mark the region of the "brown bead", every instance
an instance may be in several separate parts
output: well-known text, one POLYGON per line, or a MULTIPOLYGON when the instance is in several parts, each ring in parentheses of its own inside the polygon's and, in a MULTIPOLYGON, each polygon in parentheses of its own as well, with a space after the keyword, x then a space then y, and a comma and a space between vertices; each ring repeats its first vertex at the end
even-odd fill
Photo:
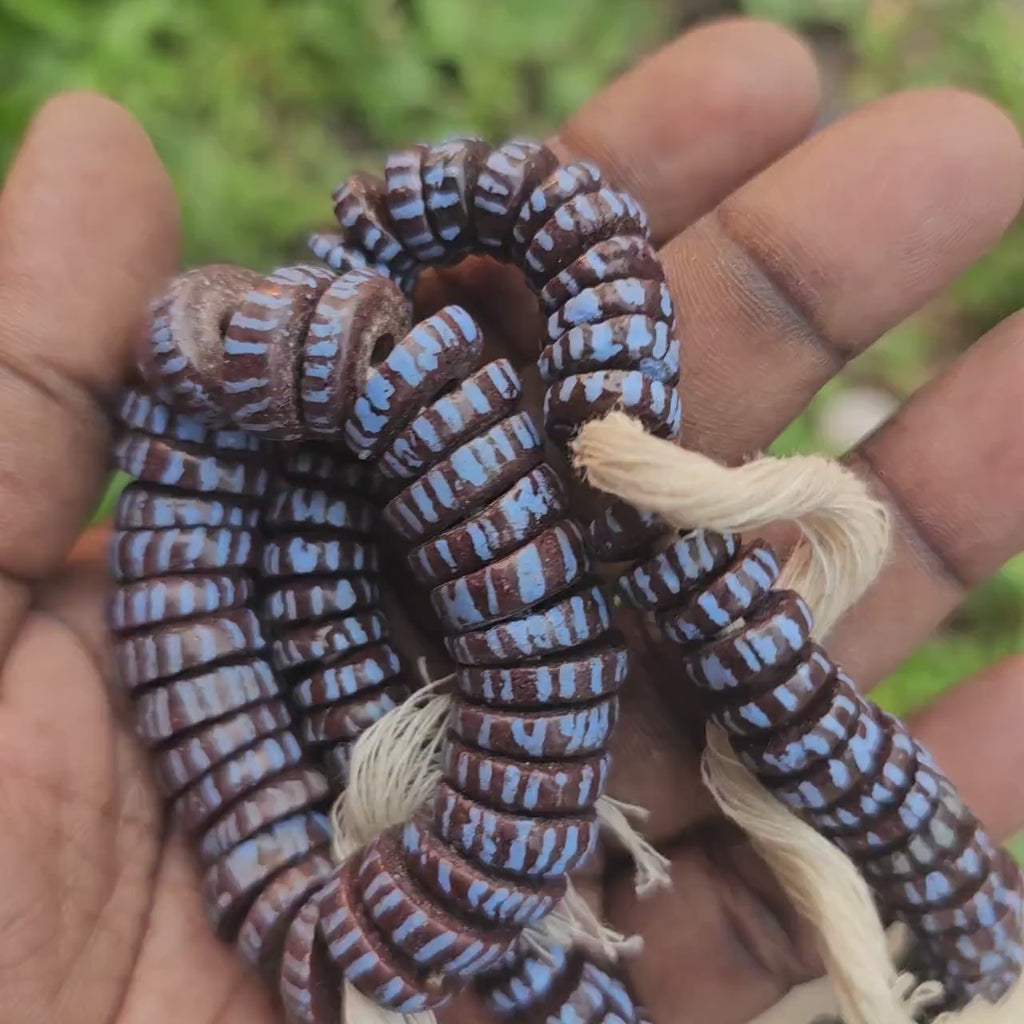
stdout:
POLYGON ((383 182, 371 174, 360 173, 354 175, 334 191, 334 211, 346 243, 361 251, 371 265, 385 269, 404 291, 409 291, 414 282, 417 268, 415 260, 403 247, 394 234, 388 211, 386 189, 383 182))
POLYGON ((496 707, 537 707, 552 704, 596 700, 616 694, 626 679, 629 659, 625 647, 619 644, 611 644, 573 653, 557 659, 499 667, 460 666, 456 674, 460 692, 473 701, 486 703, 496 707))
POLYGON ((155 529, 181 527, 217 527, 237 529, 252 529, 259 523, 260 509, 254 504, 246 503, 244 499, 228 500, 220 496, 204 498, 195 494, 167 492, 150 488, 143 484, 131 484, 121 494, 114 517, 114 527, 119 530, 155 529))
POLYGON ((365 385, 357 397, 344 430, 345 440, 352 452, 362 460, 379 456, 412 418, 448 384, 464 379, 478 368, 482 355, 483 336, 476 323, 460 305, 450 305, 415 325, 370 373, 365 385))
POLYGON ((370 920, 360 897, 355 858, 341 866, 322 892, 319 928, 327 947, 328 955, 336 969, 344 973, 346 979, 364 994, 386 1009, 401 1013, 419 1012, 443 1005, 455 987, 454 980, 427 976, 387 943, 370 920))
POLYGON ((423 409, 395 438, 377 465, 381 473, 390 479, 407 480, 417 477, 430 465, 472 436, 513 412, 521 395, 521 381, 509 361, 502 359, 487 364, 454 389, 423 409))
POLYGON ((327 954, 327 946, 319 931, 320 906, 319 902, 322 889, 318 889, 299 910, 286 935, 281 962, 279 993, 288 1024, 339 1024, 341 1011, 341 981, 327 954))
POLYGON ((108 622, 112 630, 124 631, 245 606, 254 595, 253 582, 246 576, 218 574, 189 576, 165 576, 161 578, 145 578, 132 583, 124 583, 117 587, 108 603, 108 622))
POLYGON ((390 943, 422 971, 436 971, 462 978, 473 977, 493 968, 516 942, 520 934, 519 929, 496 929, 458 916, 427 892, 406 867, 399 838, 400 829, 387 831, 377 836, 364 851, 360 859, 358 885, 367 914, 390 943))
POLYGON ((311 894, 327 881, 334 869, 334 862, 327 852, 316 852, 308 854, 294 865, 281 871, 262 890, 249 908, 238 930, 237 947, 247 962, 257 970, 269 969, 280 962, 286 936, 296 916, 311 894))
POLYGON ((600 587, 590 587, 515 619, 479 630, 445 638, 445 645, 450 655, 461 665, 494 665, 558 653, 596 640, 609 630, 611 615, 608 599, 600 587))
POLYGON ((546 463, 540 463, 475 515, 455 525, 413 549, 408 556, 408 564, 418 582, 435 585, 455 577, 461 572, 471 572, 505 555, 563 516, 567 506, 565 489, 557 473, 546 463))
POLYGON ((219 492, 223 494, 256 496, 265 492, 269 478, 266 469, 250 460, 243 460, 205 453, 200 449, 187 449, 179 444, 172 445, 161 439, 136 432, 128 432, 119 437, 114 444, 113 456, 116 466, 134 479, 156 485, 203 493, 219 492))
POLYGON ((144 580, 152 577, 197 572, 216 572, 220 570, 247 572, 255 568, 257 552, 252 531, 205 527, 190 527, 151 531, 139 530, 115 534, 110 550, 110 570, 117 582, 144 580))
POLYGON ((444 246, 447 259, 456 259, 473 245, 476 240, 474 225, 474 193, 478 177, 492 148, 480 139, 467 138, 450 140, 429 147, 422 160, 421 178, 423 185, 423 200, 434 237, 444 246))
POLYGON ((442 772, 448 783, 473 799, 491 806, 525 814, 570 814, 591 808, 604 792, 610 761, 609 755, 604 752, 563 761, 536 762, 516 760, 483 752, 449 735, 442 749, 442 772))
POLYGON ((139 367, 151 389, 174 409, 216 418, 222 415, 223 356, 223 327, 247 292, 259 285, 261 275, 245 268, 223 265, 210 265, 188 271, 173 280, 166 291, 153 305, 150 327, 140 350, 139 367))
POLYGON ((436 899, 464 909, 475 917, 501 927, 514 925, 520 927, 536 924, 546 916, 564 895, 566 884, 565 878, 543 879, 512 878, 488 872, 465 858, 437 835, 423 815, 416 815, 402 829, 402 846, 408 867, 433 893, 436 899))
POLYGON ((322 808, 330 796, 327 781, 321 772, 313 768, 299 765, 269 779, 235 803, 202 834, 198 849, 201 862, 205 865, 213 863, 249 837, 268 828, 275 823, 303 811, 322 808))
POLYGON ((596 847, 598 828, 593 814, 584 813, 574 817, 538 818, 515 815, 507 811, 497 811, 469 799, 442 781, 438 787, 434 810, 434 825, 440 837, 486 869, 521 876, 549 879, 562 877, 584 866, 596 847))
POLYGON ((708 530, 698 529, 679 538, 657 555, 637 565, 620 577, 617 583, 617 589, 633 607, 645 610, 658 610, 677 603, 699 584, 717 574, 731 562, 739 548, 741 541, 740 535, 735 533, 724 534, 708 530))
POLYGON ((210 921, 219 937, 229 938, 234 936, 245 912, 261 889, 281 870, 290 866, 313 851, 327 847, 331 838, 330 824, 325 816, 313 813, 304 813, 276 823, 266 830, 244 841, 208 868, 203 878, 203 893, 210 921))
POLYGON ((378 611, 369 611, 342 618, 333 618, 324 622, 298 626, 289 630, 273 642, 271 649, 275 666, 281 669, 289 669, 337 655, 344 656, 362 647, 378 643, 388 635, 388 626, 385 617, 378 611))
POLYGON ((265 278, 246 295, 232 316, 225 332, 223 403, 233 422, 247 430, 269 437, 288 439, 300 438, 304 432, 298 389, 305 336, 319 298, 336 276, 329 271, 313 266, 297 266, 278 269, 265 278))
POLYGON ((618 235, 598 241, 580 255, 560 272, 549 279, 540 292, 541 305, 549 316, 580 292, 611 281, 630 278, 653 281, 664 281, 665 275, 656 251, 643 233, 618 235))
POLYGON ((339 277, 321 295, 309 324, 302 353, 300 388, 301 415, 306 426, 316 432, 332 435, 340 433, 358 395, 365 386, 374 352, 405 336, 410 326, 410 308, 401 290, 387 278, 370 270, 356 270, 339 277))
POLYGON ((432 606, 446 628, 457 631, 509 617, 554 597, 583 579, 588 574, 590 566, 584 547, 582 533, 573 520, 566 520, 542 532, 514 552, 480 569, 435 588, 431 595, 432 606))
POLYGON ((418 542, 464 518, 482 504, 491 500, 536 466, 543 458, 543 441, 528 413, 518 413, 499 422, 480 435, 467 441, 390 501, 381 514, 384 523, 406 540, 418 542))
POLYGON ((618 700, 615 696, 584 706, 570 706, 528 712, 520 708, 501 709, 459 701, 454 704, 450 713, 448 727, 456 736, 480 749, 522 759, 541 760, 585 756, 603 750, 617 721, 618 700))
POLYGON ((143 691, 135 698, 135 732, 148 745, 158 745, 180 733, 187 732, 249 706, 277 697, 280 693, 277 681, 268 663, 255 657, 224 665, 219 665, 201 674, 191 676, 143 691))
POLYGON ((295 737, 291 733, 285 732, 264 739, 219 766, 188 789, 174 801, 173 808, 175 815, 186 831, 196 831, 204 827, 225 809, 263 785, 272 778, 300 765, 303 759, 303 751, 295 737))
POLYGON ((308 710, 299 722, 303 743, 314 746, 354 740, 373 724, 408 698, 413 691, 407 682, 398 681, 364 692, 349 700, 328 707, 308 710))
POLYGON ((535 234, 525 253, 523 267, 528 282, 539 292, 555 276, 595 244, 618 235, 647 235, 647 218, 631 195, 604 186, 594 192, 575 195, 556 209, 551 218, 535 234))
POLYGON ((155 627, 124 637, 115 643, 115 654, 119 676, 123 685, 131 689, 182 674, 228 657, 239 657, 254 654, 262 650, 265 642, 258 619, 249 608, 228 611, 200 619, 155 627))
POLYGON ((558 167, 540 184, 532 191, 520 208, 513 227, 509 247, 510 256, 518 263, 523 264, 526 253, 538 231, 550 221, 558 208, 575 196, 596 192, 603 184, 600 170, 593 163, 580 162, 558 167))
POLYGON ((478 176, 473 200, 477 243, 483 249, 503 256, 509 241, 515 219, 527 198, 558 166, 557 158, 547 147, 529 140, 513 139, 492 150, 478 176))
POLYGON ((273 735, 289 727, 292 719, 286 704, 277 698, 263 703, 250 706, 185 736, 176 738, 172 744, 154 755, 154 770, 163 793, 168 796, 175 795, 219 764, 262 738, 273 735))

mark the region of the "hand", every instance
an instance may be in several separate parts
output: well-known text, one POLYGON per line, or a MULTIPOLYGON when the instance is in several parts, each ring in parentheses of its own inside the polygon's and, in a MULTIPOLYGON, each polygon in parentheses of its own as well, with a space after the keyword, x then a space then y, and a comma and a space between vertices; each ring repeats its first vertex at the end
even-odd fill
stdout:
MULTIPOLYGON (((111 681, 102 620, 105 572, 99 552, 66 558, 102 486, 110 437, 105 409, 123 379, 148 298, 177 264, 177 215, 170 185, 143 133, 122 110, 100 98, 78 95, 55 100, 40 113, 7 180, 0 205, 0 758, 0 1004, 5 1022, 270 1024, 277 1016, 268 993, 206 928, 188 847, 165 829, 159 802, 111 681)), ((947 89, 889 97, 803 141, 815 120, 819 88, 812 61, 800 43, 775 26, 731 21, 696 31, 647 60, 571 117, 557 139, 563 154, 594 159, 645 203, 675 293, 684 339, 685 442, 729 462, 765 447, 837 370, 983 254, 1016 215, 1024 194, 1024 154, 1012 123, 986 101, 947 89)), ((645 649, 618 734, 617 793, 652 809, 651 835, 671 857, 675 890, 645 904, 633 900, 628 874, 611 862, 592 888, 614 926, 646 937, 647 953, 630 967, 640 995, 659 1023, 740 1024, 819 969, 809 937, 749 849, 715 815, 697 775, 701 722, 678 715, 676 676, 645 649)), ((878 583, 836 630, 829 649, 867 690, 899 663, 973 586, 1024 545, 1024 320, 1017 316, 992 331, 849 458, 897 512, 896 553, 878 583)), ((1014 658, 965 683, 913 723, 995 835, 1002 839, 1024 823, 1024 792, 1018 787, 1024 662, 1014 658)))

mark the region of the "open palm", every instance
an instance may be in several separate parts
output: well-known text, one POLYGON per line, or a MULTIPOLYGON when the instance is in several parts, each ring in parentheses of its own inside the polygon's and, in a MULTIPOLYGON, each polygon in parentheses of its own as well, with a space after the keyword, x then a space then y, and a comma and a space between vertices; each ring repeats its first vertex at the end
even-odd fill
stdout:
MULTIPOLYGON (((6 182, 0 205, 0 1010, 4 1022, 260 1024, 278 1019, 271 995, 206 927, 188 848, 170 832, 111 679, 103 629, 104 570, 98 545, 67 557, 104 481, 109 443, 108 406, 126 372, 148 298, 177 264, 177 215, 171 186, 144 134, 122 109, 96 96, 55 99, 40 113, 6 182)), ((592 100, 564 126, 556 141, 563 154, 594 159, 646 204, 683 329, 685 442, 730 463, 766 446, 836 371, 982 255, 1014 218, 1024 196, 1024 155, 1014 126, 986 101, 949 90, 891 96, 804 140, 816 117, 819 82, 802 44, 772 25, 731 21, 700 30, 670 45, 592 100)), ((617 794, 651 808, 650 834, 672 858, 674 892, 648 904, 634 900, 626 871, 611 858, 591 888, 614 925, 646 936, 648 952, 630 968, 640 995, 660 1023, 740 1024, 818 969, 812 943, 746 844, 717 818, 698 782, 700 719, 690 712, 668 654, 645 647, 618 732, 617 794)), ((902 660, 976 583, 1024 545, 1024 320, 1016 316, 993 331, 850 456, 852 464, 895 509, 897 551, 877 584, 836 630, 829 647, 863 686, 870 687, 902 660)), ((1024 756, 1016 739, 1024 718, 1023 664, 1012 659, 959 688, 914 723, 995 834, 1004 837, 1024 823, 1024 795, 1013 782, 1024 756)), ((492 269, 462 270, 463 282, 492 269)))

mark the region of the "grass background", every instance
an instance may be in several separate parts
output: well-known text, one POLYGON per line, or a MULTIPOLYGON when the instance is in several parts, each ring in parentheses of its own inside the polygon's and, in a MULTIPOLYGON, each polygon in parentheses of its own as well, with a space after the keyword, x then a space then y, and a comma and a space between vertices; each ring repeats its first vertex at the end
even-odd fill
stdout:
MULTIPOLYGON (((740 9, 797 24, 814 40, 839 87, 830 104, 834 112, 902 86, 941 82, 965 85, 988 93, 1024 121, 1024 9, 1017 0, 631 0, 290 0, 0 0, 0 168, 9 162, 32 109, 57 89, 81 86, 105 90, 131 108, 151 133, 177 184, 183 206, 189 262, 228 260, 265 268, 300 253, 306 228, 324 220, 333 182, 358 165, 377 166, 382 153, 395 144, 469 130, 497 139, 516 133, 544 133, 618 70, 699 17, 740 9)), ((1024 227, 1020 227, 936 303, 899 327, 826 389, 777 444, 778 451, 829 450, 822 425, 838 396, 865 385, 899 399, 911 392, 987 327, 1023 304, 1024 227)), ((904 713, 969 672, 1024 645, 1024 561, 1017 560, 970 597, 962 609, 883 686, 885 703, 904 713)))

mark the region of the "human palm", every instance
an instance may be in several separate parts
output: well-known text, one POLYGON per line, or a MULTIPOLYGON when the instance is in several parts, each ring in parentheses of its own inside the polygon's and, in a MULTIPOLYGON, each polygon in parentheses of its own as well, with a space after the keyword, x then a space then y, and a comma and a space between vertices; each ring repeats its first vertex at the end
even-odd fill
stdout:
MULTIPOLYGON (((110 437, 106 411, 127 371, 148 298, 177 265, 177 215, 172 189, 147 139, 124 111, 99 97, 75 94, 52 101, 37 117, 0 197, 0 876, 0 1018, 7 1024, 59 1020, 73 1024, 268 1023, 278 1018, 270 993, 206 928, 189 850, 168 826, 112 680, 103 627, 104 570, 98 542, 71 548, 104 482, 110 437)), ((1024 154, 1014 126, 985 100, 949 90, 896 95, 849 116, 809 139, 820 95, 816 72, 802 45, 777 27, 731 21, 700 30, 670 45, 600 94, 565 124, 556 141, 563 155, 592 158, 645 203, 674 293, 683 337, 684 442, 731 463, 767 445, 836 371, 982 255, 1014 218, 1024 196, 1024 154)), ((644 935, 648 949, 630 968, 640 995, 660 1023, 740 1024, 818 970, 812 940, 749 848, 715 813, 698 780, 701 726, 666 652, 637 634, 640 669, 629 687, 619 732, 615 794, 651 808, 650 834, 671 859, 674 889, 651 902, 634 899, 626 868, 610 856, 586 885, 614 926, 644 935)), ((895 510, 896 551, 877 584, 836 629, 828 646, 865 689, 901 661, 973 586, 1024 545, 1024 324, 1019 315, 996 328, 850 456, 850 463, 895 510)), ((1024 758, 1016 739, 1024 715, 1021 661, 1012 658, 959 687, 913 722, 996 836, 1024 825, 1024 795, 1013 781, 1024 758)), ((460 288, 513 287, 494 268, 479 264, 457 271, 460 288)), ((463 1022, 477 1013, 464 1004, 455 1018, 463 1022)))

